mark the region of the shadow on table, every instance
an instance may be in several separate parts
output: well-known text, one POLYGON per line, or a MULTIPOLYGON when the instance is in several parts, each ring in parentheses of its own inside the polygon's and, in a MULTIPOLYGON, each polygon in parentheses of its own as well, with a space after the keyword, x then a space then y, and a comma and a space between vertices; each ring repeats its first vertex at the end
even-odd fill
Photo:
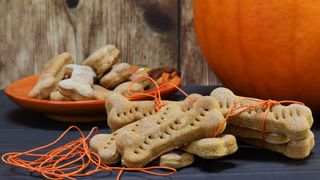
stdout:
POLYGON ((103 129, 107 128, 107 123, 106 121, 94 123, 80 123, 62 122, 53 120, 43 115, 44 114, 34 112, 20 108, 18 108, 11 111, 6 114, 6 119, 11 122, 9 123, 14 123, 18 125, 30 128, 53 130, 64 130, 68 128, 69 126, 74 125, 79 127, 80 129, 85 130, 89 130, 96 125, 99 129, 103 129))
POLYGON ((308 159, 313 155, 312 152, 310 156, 304 159, 298 159, 300 160, 295 159, 291 159, 279 153, 278 153, 265 149, 256 146, 250 145, 240 142, 238 151, 234 154, 228 157, 230 158, 230 159, 238 161, 239 160, 265 163, 265 162, 272 163, 280 164, 284 164, 292 166, 299 166, 304 165, 308 163, 308 159))
POLYGON ((209 159, 196 158, 195 162, 191 165, 194 167, 204 172, 216 173, 221 172, 228 169, 235 168, 236 166, 236 164, 232 162, 228 161, 224 161, 223 159, 207 160, 209 159))

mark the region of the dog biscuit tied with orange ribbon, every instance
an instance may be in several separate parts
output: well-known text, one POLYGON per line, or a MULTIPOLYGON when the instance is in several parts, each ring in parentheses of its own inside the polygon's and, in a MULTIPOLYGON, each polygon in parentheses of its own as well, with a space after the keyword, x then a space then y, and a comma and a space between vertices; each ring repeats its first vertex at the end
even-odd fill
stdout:
MULTIPOLYGON (((221 113, 216 110, 217 106, 218 105, 214 99, 208 96, 204 97, 200 96, 191 103, 189 98, 179 103, 169 103, 165 105, 157 112, 151 115, 129 124, 113 132, 108 139, 105 139, 104 147, 97 148, 96 144, 96 135, 90 142, 90 147, 97 150, 99 156, 104 155, 103 159, 108 162, 112 162, 117 153, 113 151, 115 147, 122 157, 122 163, 129 167, 142 167, 161 155, 171 151, 191 142, 200 139, 208 137, 212 137, 221 126, 225 124, 225 120, 221 113)), ((134 114, 134 109, 130 112, 134 114)))
MULTIPOLYGON (((106 106, 108 117, 108 124, 112 131, 115 131, 120 128, 124 126, 139 120, 145 117, 148 117, 156 113, 156 106, 155 102, 151 101, 130 101, 121 95, 119 94, 112 94, 106 102, 106 106)), ((233 135, 228 135, 229 138, 209 138, 201 143, 192 143, 194 144, 188 148, 193 150, 193 154, 200 156, 204 158, 209 158, 211 159, 225 156, 234 153, 237 149, 237 145, 234 137, 230 138, 233 135), (205 149, 212 151, 206 156, 202 155, 205 149), (218 151, 221 154, 217 154, 218 151)), ((193 94, 188 98, 182 102, 176 101, 164 101, 164 106, 171 104, 175 104, 180 105, 185 112, 192 107, 195 99, 202 97, 201 95, 193 94)), ((175 163, 173 163, 175 159, 170 159, 170 163, 171 163, 175 164, 175 167, 184 167, 183 157, 176 159, 175 163)), ((179 153, 175 153, 174 157, 178 157, 179 153)), ((163 163, 168 158, 162 158, 163 163)), ((167 157, 165 153, 163 156, 167 157)), ((105 140, 106 143, 108 140, 105 140)))
POLYGON ((281 153, 293 159, 301 159, 307 157, 314 146, 314 137, 310 129, 313 123, 312 113, 310 109, 304 105, 295 103, 287 106, 282 105, 279 103, 270 107, 270 111, 266 114, 267 108, 263 106, 256 105, 264 101, 261 100, 237 96, 235 95, 229 90, 225 88, 216 88, 211 94, 218 102, 220 111, 226 116, 234 106, 236 104, 243 108, 251 106, 249 109, 231 116, 227 120, 228 125, 226 131, 226 132, 234 135, 238 137, 242 140, 252 144, 257 144, 258 141, 262 147, 281 153), (304 149, 300 151, 299 149, 304 149))
POLYGON ((59 81, 62 80, 65 74, 65 70, 64 67, 65 65, 73 63, 73 59, 70 53, 66 52, 57 56, 51 60, 46 63, 40 75, 39 74, 39 79, 37 83, 29 93, 28 96, 32 98, 43 99, 45 99, 49 97, 51 92, 55 91, 57 88, 59 81))

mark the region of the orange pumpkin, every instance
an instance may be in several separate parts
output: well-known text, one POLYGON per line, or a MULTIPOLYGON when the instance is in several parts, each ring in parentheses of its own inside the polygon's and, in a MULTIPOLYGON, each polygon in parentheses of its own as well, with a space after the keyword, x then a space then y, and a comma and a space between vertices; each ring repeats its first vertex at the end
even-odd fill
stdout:
POLYGON ((250 0, 194 0, 194 19, 196 35, 202 52, 210 67, 216 74, 223 84, 231 89, 236 93, 241 95, 257 97, 267 99, 275 99, 279 100, 288 99, 301 101, 315 110, 320 110, 320 1, 306 0, 270 0, 266 1, 250 0))

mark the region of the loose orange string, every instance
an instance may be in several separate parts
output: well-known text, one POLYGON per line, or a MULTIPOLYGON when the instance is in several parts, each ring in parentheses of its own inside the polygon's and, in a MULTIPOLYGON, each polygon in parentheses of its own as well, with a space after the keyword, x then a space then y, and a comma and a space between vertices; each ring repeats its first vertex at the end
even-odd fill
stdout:
POLYGON ((124 170, 127 171, 137 171, 153 175, 162 176, 168 176, 173 174, 177 171, 173 168, 162 166, 155 166, 143 168, 111 167, 101 162, 100 157, 95 153, 89 150, 88 142, 92 136, 98 133, 98 128, 96 127, 92 128, 88 135, 84 136, 83 132, 76 126, 70 126, 63 134, 54 141, 46 145, 23 152, 10 152, 2 155, 2 161, 9 165, 16 166, 27 169, 32 173, 37 172, 47 179, 53 180, 62 179, 69 179, 74 180, 75 177, 88 176, 101 171, 108 171, 119 170, 119 173, 116 178, 119 179, 124 170), (36 151, 43 150, 51 147, 60 141, 71 129, 76 129, 79 133, 81 137, 62 146, 56 148, 44 154, 36 153, 36 151), (171 171, 167 173, 157 173, 150 170, 159 169, 171 171), (22 157, 35 158, 34 160, 26 160, 22 157), (92 169, 93 164, 95 167, 92 169))
POLYGON ((274 105, 287 104, 304 104, 301 102, 289 100, 278 101, 272 100, 262 100, 251 98, 241 98, 240 100, 235 102, 230 109, 225 117, 226 121, 232 116, 234 116, 246 111, 253 109, 258 107, 265 108, 263 117, 261 123, 261 128, 262 134, 261 138, 264 142, 265 141, 265 137, 266 121, 267 116, 271 109, 274 105), (242 105, 240 104, 244 101, 249 101, 247 100, 252 101, 257 103, 251 104, 246 104, 242 105))

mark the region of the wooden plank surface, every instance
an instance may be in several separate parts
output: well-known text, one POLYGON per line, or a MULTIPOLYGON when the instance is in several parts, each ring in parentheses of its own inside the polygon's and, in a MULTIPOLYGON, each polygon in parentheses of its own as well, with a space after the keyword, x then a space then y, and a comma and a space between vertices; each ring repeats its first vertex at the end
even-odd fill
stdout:
POLYGON ((72 53, 78 64, 96 49, 106 44, 114 44, 121 50, 121 61, 153 67, 162 66, 181 67, 183 75, 184 84, 213 85, 217 84, 216 78, 208 69, 199 51, 194 35, 192 24, 192 0, 183 1, 177 0, 95 0, 57 0, 53 1, 41 0, 0 0, 0 7, 0 88, 4 88, 9 84, 28 75, 39 73, 44 63, 58 54, 67 51, 72 53))
POLYGON ((219 85, 221 84, 217 78, 208 66, 201 53, 199 47, 197 43, 195 34, 194 30, 193 17, 193 11, 192 7, 193 4, 191 0, 181 0, 180 3, 180 24, 181 22, 180 31, 180 64, 183 77, 183 81, 185 85, 219 85))

